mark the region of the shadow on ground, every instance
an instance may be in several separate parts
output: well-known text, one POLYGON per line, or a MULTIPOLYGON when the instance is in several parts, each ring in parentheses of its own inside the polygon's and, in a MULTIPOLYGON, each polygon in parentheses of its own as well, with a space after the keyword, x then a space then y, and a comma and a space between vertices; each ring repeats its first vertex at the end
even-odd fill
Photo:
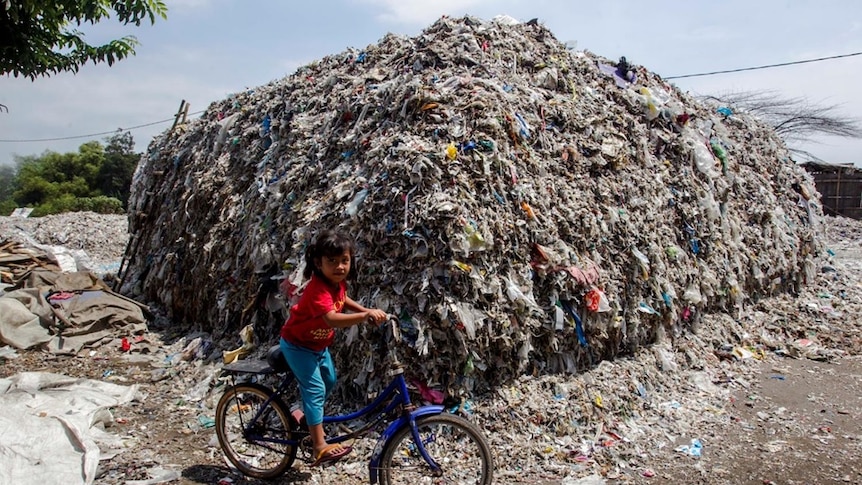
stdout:
POLYGON ((310 473, 303 472, 293 469, 287 470, 284 475, 273 480, 259 480, 246 477, 226 467, 209 465, 194 465, 184 469, 182 473, 183 480, 179 483, 186 485, 208 484, 206 485, 218 484, 221 479, 228 478, 232 481, 226 482, 235 485, 275 485, 284 484, 305 483, 309 482, 312 476, 310 473))

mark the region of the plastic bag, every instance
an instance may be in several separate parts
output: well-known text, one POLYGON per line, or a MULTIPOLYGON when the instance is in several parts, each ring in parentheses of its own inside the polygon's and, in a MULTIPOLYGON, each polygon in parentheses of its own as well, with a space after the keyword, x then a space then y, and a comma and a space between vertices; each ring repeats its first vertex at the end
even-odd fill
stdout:
POLYGON ((716 160, 711 151, 704 143, 696 143, 693 147, 693 152, 694 162, 698 170, 706 176, 713 177, 717 176, 718 174, 715 168, 716 164, 716 160))
POLYGON ((683 295, 682 299, 688 303, 696 305, 702 302, 703 298, 700 291, 699 286, 695 283, 691 283, 685 291, 683 295))
POLYGON ((511 278, 507 277, 506 279, 506 293, 509 299, 521 310, 525 309, 527 307, 533 307, 537 306, 536 302, 525 294, 511 278))
POLYGON ((352 217, 358 213, 359 208, 367 197, 369 193, 368 188, 364 188, 357 193, 349 204, 346 209, 346 214, 352 217))
POLYGON ((648 257, 635 247, 632 248, 632 253, 636 258, 640 267, 643 279, 647 279, 649 277, 650 267, 650 263, 648 257))
POLYGON ((585 296, 586 305, 589 310, 593 312, 606 312, 611 310, 606 294, 601 290, 595 287, 593 287, 585 296))

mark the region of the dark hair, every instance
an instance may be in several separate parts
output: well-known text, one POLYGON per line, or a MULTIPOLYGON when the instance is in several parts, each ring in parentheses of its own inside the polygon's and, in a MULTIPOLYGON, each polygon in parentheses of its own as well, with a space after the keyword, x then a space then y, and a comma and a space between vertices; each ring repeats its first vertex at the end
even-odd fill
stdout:
POLYGON ((356 275, 355 252, 354 241, 346 234, 332 230, 325 230, 319 234, 313 242, 306 248, 305 257, 305 266, 303 274, 306 278, 310 277, 313 273, 320 277, 324 277, 314 262, 325 257, 331 257, 338 256, 346 252, 350 253, 351 259, 351 267, 346 279, 351 279, 356 275))

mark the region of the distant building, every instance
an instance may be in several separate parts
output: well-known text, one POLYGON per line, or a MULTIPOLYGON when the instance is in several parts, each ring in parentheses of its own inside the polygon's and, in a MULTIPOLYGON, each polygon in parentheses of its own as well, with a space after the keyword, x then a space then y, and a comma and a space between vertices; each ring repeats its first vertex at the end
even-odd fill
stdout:
POLYGON ((862 169, 849 164, 831 164, 823 162, 808 161, 799 165, 813 176, 817 190, 821 195, 821 202, 826 215, 839 215, 855 219, 862 220, 862 169))

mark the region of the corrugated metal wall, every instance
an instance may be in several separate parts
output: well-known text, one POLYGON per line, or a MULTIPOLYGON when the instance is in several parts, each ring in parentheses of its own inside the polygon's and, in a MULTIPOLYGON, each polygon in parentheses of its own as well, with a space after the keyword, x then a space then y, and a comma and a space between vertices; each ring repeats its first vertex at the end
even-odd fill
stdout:
POLYGON ((817 190, 821 195, 821 200, 824 214, 833 215, 840 215, 856 219, 862 219, 862 170, 848 166, 832 166, 820 164, 807 163, 802 165, 814 178, 817 190))

